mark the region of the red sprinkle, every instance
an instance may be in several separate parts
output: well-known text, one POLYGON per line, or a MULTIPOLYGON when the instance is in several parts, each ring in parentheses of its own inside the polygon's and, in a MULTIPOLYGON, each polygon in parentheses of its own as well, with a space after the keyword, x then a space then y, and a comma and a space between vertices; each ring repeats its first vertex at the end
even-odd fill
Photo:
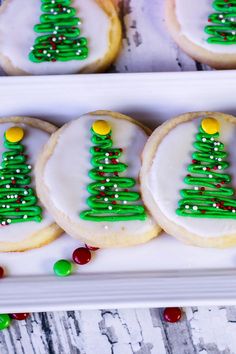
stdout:
POLYGON ((85 244, 85 247, 90 250, 93 251, 99 250, 99 248, 97 247, 92 246, 85 244))
POLYGON ((201 187, 200 189, 201 191, 205 191, 205 187, 201 187))
POLYGON ((4 276, 4 271, 3 267, 0 266, 0 278, 3 278, 4 276))
POLYGON ((10 314, 10 316, 12 319, 19 320, 19 321, 24 320, 28 318, 30 314, 28 313, 12 313, 14 314, 10 314))
POLYGON ((221 188, 221 185, 219 184, 216 185, 217 188, 221 188))
POLYGON ((192 161, 193 164, 196 164, 197 162, 196 158, 195 160, 194 158, 192 161))
POLYGON ((16 208, 15 211, 18 212, 20 211, 20 208, 16 208))
POLYGON ((80 248, 75 249, 72 255, 73 261, 78 264, 83 265, 88 263, 91 259, 91 253, 89 249, 84 247, 80 247, 80 248))
POLYGON ((163 316, 166 321, 172 323, 178 322, 181 319, 182 315, 182 310, 178 307, 172 307, 168 308, 165 308, 164 313, 163 311, 163 316))

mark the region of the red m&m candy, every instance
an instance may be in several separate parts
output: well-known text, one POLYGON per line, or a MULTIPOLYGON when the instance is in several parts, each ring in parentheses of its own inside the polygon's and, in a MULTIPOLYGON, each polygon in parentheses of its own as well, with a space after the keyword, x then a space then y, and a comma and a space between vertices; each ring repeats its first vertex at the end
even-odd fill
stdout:
POLYGON ((28 318, 30 314, 28 313, 12 313, 14 314, 10 314, 10 316, 12 319, 19 320, 19 321, 24 320, 28 318))
POLYGON ((4 271, 3 267, 0 266, 0 277, 1 279, 4 275, 4 271))
POLYGON ((73 261, 78 264, 83 265, 88 263, 91 259, 91 253, 89 249, 84 247, 80 247, 80 248, 75 249, 72 255, 73 261))
POLYGON ((181 319, 182 315, 182 310, 178 307, 172 307, 168 308, 165 308, 164 313, 163 311, 163 316, 166 321, 172 323, 178 322, 181 319))

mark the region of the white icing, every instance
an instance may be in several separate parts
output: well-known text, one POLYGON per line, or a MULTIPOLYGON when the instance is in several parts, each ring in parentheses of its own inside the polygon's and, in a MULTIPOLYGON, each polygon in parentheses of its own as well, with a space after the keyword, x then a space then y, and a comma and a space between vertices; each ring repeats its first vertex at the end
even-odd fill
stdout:
MULTIPOLYGON (((114 147, 118 147, 123 149, 123 153, 120 160, 128 165, 127 170, 121 175, 131 177, 137 180, 141 164, 140 156, 147 139, 147 136, 143 129, 128 121, 116 119, 109 116, 99 116, 84 115, 84 116, 70 123, 63 131, 58 140, 55 150, 45 166, 44 175, 44 181, 47 187, 52 201, 56 208, 65 214, 73 222, 84 226, 88 230, 93 231, 96 224, 96 231, 105 234, 111 231, 122 232, 123 227, 128 227, 129 231, 141 234, 150 229, 153 222, 149 217, 145 222, 137 220, 133 221, 105 222, 94 222, 82 220, 79 216, 80 211, 89 209, 86 201, 89 196, 87 191, 87 187, 92 181, 88 175, 89 170, 92 168, 90 161, 91 155, 89 150, 92 145, 91 140, 91 133, 90 129, 93 122, 98 119, 103 119, 110 122, 112 129, 112 138, 114 147)), ((138 183, 134 189, 139 189, 138 183)))
MULTIPOLYGON (((3 140, 4 132, 10 127, 15 125, 23 127, 25 131, 25 136, 21 143, 25 146, 25 151, 28 156, 27 162, 32 166, 31 174, 32 180, 32 186, 35 187, 34 176, 34 168, 37 157, 42 147, 47 141, 49 137, 49 134, 43 131, 24 124, 0 123, 0 135, 1 139, 0 148, 0 157, 6 149, 3 145, 3 140)), ((43 212, 43 218, 42 222, 25 222, 13 224, 4 227, 0 227, 0 242, 19 242, 27 238, 32 234, 48 226, 53 223, 53 220, 45 210, 43 212)), ((40 203, 37 204, 40 205, 40 203)))
POLYGON ((212 52, 219 53, 232 54, 236 54, 236 44, 228 45, 211 44, 207 42, 208 34, 206 34, 204 30, 205 26, 209 24, 208 20, 208 16, 216 11, 212 7, 213 0, 175 0, 176 6, 176 16, 179 23, 181 27, 181 33, 186 36, 189 40, 198 45, 212 52))
MULTIPOLYGON (((192 154, 195 150, 193 143, 202 118, 189 122, 180 124, 170 131, 160 144, 152 163, 148 178, 148 187, 162 212, 167 218, 176 224, 183 227, 188 231, 203 237, 217 237, 236 233, 236 219, 198 218, 184 217, 178 216, 175 212, 178 206, 178 202, 181 198, 179 191, 187 186, 184 182, 184 178, 187 173, 187 168, 192 159, 192 154)), ((228 160, 231 167, 226 171, 232 176, 232 185, 236 192, 236 151, 235 146, 236 124, 229 123, 224 120, 220 120, 221 127, 219 140, 225 144, 225 149, 229 154, 228 160)))
POLYGON ((84 60, 76 60, 65 62, 32 63, 28 58, 30 49, 34 44, 36 37, 42 34, 37 34, 34 30, 34 25, 41 22, 39 19, 42 14, 41 9, 41 0, 10 0, 5 10, 0 16, 0 52, 11 60, 14 66, 34 75, 53 74, 69 74, 77 72, 89 64, 93 63, 102 58, 107 53, 109 44, 109 32, 111 24, 108 16, 99 6, 95 0, 73 0, 72 6, 79 10, 77 16, 81 19, 81 35, 87 38, 89 42, 88 46, 90 51, 88 58, 84 60))

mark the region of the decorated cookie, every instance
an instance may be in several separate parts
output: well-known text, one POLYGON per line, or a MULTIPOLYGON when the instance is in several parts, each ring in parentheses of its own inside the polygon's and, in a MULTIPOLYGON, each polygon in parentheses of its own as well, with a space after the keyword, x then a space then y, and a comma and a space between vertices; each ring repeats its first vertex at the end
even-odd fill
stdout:
POLYGON ((0 118, 0 150, 1 154, 0 173, 0 252, 17 251, 22 251, 42 246, 56 239, 63 232, 54 222, 52 218, 41 205, 36 194, 34 174, 34 166, 40 150, 49 138, 50 134, 56 130, 56 127, 46 122, 31 118, 20 117, 0 118))
POLYGON ((234 0, 182 0, 166 0, 166 21, 170 32, 174 39, 183 50, 192 57, 200 62, 205 63, 219 69, 225 69, 236 68, 236 1, 234 0))
POLYGON ((32 1, 24 0, 5 0, 0 10, 0 63, 4 70, 11 75, 28 74, 32 75, 65 74, 92 72, 102 71, 110 65, 115 58, 119 50, 121 43, 121 26, 115 9, 112 0, 36 0, 32 1))
POLYGON ((83 116, 65 125, 54 134, 46 145, 37 163, 37 191, 42 201, 58 222, 61 227, 70 235, 90 245, 102 247, 128 246, 145 242, 156 236, 160 229, 149 215, 142 202, 139 187, 139 172, 141 164, 140 155, 149 135, 149 130, 139 123, 130 118, 117 113, 106 111, 98 111, 83 116))
POLYGON ((188 113, 168 121, 154 131, 146 145, 143 154, 143 164, 141 170, 141 186, 143 198, 149 210, 166 232, 188 243, 205 247, 228 247, 236 244, 236 151, 235 147, 236 125, 236 118, 222 113, 204 112, 188 113))

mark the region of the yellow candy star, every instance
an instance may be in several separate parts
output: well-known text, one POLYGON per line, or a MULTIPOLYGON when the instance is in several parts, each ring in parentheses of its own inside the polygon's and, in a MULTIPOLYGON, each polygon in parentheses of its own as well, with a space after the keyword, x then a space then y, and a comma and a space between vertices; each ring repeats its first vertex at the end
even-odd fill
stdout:
POLYGON ((220 126, 219 122, 214 118, 213 118, 207 117, 209 118, 204 118, 201 123, 201 126, 205 133, 210 134, 212 134, 211 135, 216 133, 219 132, 220 126))
POLYGON ((12 127, 8 129, 5 133, 5 138, 6 136, 7 141, 14 143, 18 142, 22 140, 24 136, 24 130, 20 127, 19 127, 15 126, 17 127, 12 127))
POLYGON ((111 130, 111 126, 110 125, 107 121, 103 120, 97 120, 93 123, 92 127, 93 131, 97 134, 101 135, 105 135, 109 134, 111 130))

